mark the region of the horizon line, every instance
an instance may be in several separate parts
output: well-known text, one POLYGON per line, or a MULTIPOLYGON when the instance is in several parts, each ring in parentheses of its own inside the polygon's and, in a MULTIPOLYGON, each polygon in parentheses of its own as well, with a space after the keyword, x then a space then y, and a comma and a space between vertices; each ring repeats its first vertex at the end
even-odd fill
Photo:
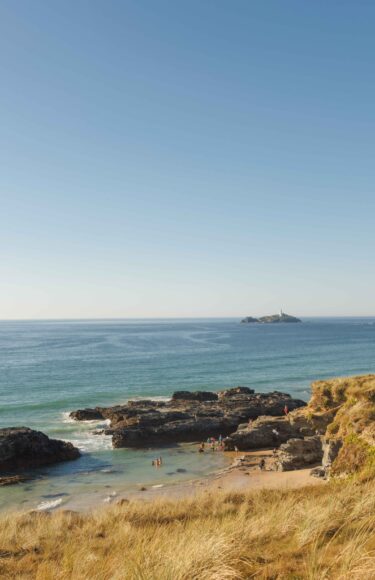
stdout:
MULTIPOLYGON (((71 321, 102 321, 149 320, 212 320, 225 319, 229 320, 234 319, 241 319, 246 318, 242 315, 240 316, 236 316, 231 316, 154 316, 104 317, 67 317, 61 318, 57 317, 41 318, 0 318, 0 322, 47 322, 52 321, 56 322, 71 321)), ((345 318, 375 318, 375 314, 361 315, 343 314, 341 315, 298 315, 302 318, 332 318, 336 319, 345 318)))

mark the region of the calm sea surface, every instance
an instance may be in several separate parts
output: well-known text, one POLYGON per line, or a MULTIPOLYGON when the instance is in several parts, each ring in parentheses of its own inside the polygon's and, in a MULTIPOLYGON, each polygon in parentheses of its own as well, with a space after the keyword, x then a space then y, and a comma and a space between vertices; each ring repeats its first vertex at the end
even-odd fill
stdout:
POLYGON ((69 421, 68 412, 81 407, 119 403, 134 397, 169 397, 174 390, 216 390, 235 385, 248 385, 259 391, 283 390, 308 401, 310 381, 333 376, 375 372, 375 318, 325 319, 304 319, 303 324, 267 325, 241 325, 237 319, 65 321, 0 322, 0 427, 23 425, 42 430, 51 436, 68 440, 79 446, 83 453, 80 460, 36 471, 37 479, 26 484, 0 490, 0 508, 14 507, 31 508, 47 501, 69 507, 84 503, 88 496, 108 501, 121 490, 193 479, 216 470, 226 463, 220 453, 200 457, 193 446, 180 446, 163 449, 164 467, 156 471, 150 464, 156 450, 112 450, 110 438, 91 434, 98 424, 80 424, 69 421))

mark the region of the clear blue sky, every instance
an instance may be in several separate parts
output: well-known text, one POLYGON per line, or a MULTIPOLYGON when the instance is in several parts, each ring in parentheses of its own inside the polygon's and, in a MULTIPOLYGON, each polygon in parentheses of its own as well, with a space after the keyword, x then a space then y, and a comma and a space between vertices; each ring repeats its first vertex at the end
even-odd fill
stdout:
POLYGON ((375 315, 375 215, 375 104, 375 3, 368 1, 351 1, 145 0, 51 0, 2 0, 0 7, 1 92, 0 171, 1 220, 0 235, 0 318, 187 316, 236 316, 271 313, 281 308, 295 315, 375 315))

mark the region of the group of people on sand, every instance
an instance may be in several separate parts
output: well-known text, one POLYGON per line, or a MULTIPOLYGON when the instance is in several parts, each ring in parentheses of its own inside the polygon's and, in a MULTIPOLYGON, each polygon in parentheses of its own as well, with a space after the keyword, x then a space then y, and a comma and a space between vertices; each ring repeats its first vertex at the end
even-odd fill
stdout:
POLYGON ((160 467, 161 466, 163 462, 162 463, 162 458, 161 456, 153 460, 152 461, 152 466, 156 467, 160 467))
POLYGON ((198 450, 199 453, 204 453, 206 449, 210 449, 212 452, 217 451, 224 451, 224 441, 222 435, 219 435, 218 440, 214 437, 209 437, 206 442, 202 442, 198 450))

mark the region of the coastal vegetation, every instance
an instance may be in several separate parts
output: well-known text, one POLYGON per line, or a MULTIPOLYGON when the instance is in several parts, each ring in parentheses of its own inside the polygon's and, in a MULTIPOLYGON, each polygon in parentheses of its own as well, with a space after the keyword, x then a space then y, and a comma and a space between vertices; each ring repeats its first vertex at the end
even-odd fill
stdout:
POLYGON ((321 429, 325 427, 324 441, 332 447, 336 447, 337 452, 332 462, 331 474, 336 476, 357 474, 361 479, 372 478, 375 472, 375 374, 318 381, 312 384, 312 396, 308 406, 298 411, 299 416, 305 416, 310 424, 321 429))
POLYGON ((326 485, 295 490, 265 490, 242 493, 214 493, 177 501, 159 500, 150 503, 138 501, 123 502, 84 516, 74 512, 38 513, 2 516, 0 528, 0 577, 6 579, 10 578, 48 580, 66 579, 83 580, 214 580, 258 578, 322 579, 339 578, 361 579, 375 577, 375 482, 351 480, 330 481, 326 485))

